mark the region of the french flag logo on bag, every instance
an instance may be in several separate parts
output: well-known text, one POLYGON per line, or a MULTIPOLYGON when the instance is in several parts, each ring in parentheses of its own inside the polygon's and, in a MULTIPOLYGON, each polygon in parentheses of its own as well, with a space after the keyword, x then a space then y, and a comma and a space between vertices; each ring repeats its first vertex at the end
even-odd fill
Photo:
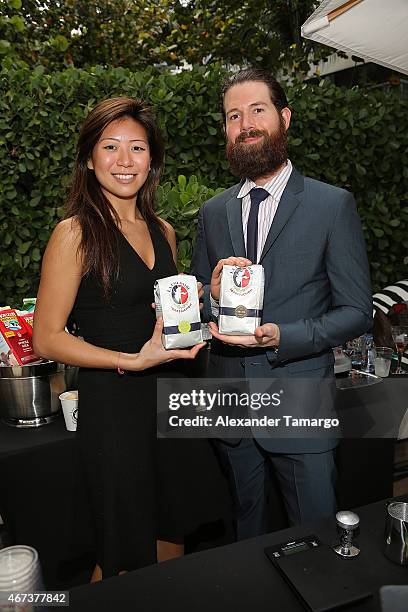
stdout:
POLYGON ((188 291, 186 287, 181 284, 177 284, 172 287, 171 294, 173 300, 176 304, 181 305, 185 304, 188 301, 189 297, 188 291))
POLYGON ((248 286, 250 281, 250 275, 251 277, 249 270, 246 268, 238 268, 234 271, 233 276, 233 281, 235 285, 236 286, 240 288, 244 288, 248 286))

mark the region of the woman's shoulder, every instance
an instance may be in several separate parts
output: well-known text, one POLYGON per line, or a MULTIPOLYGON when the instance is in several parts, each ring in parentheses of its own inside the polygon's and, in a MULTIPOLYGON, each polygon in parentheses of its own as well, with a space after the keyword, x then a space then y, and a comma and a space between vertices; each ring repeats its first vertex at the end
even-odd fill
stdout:
POLYGON ((47 251, 50 252, 57 253, 62 256, 65 255, 70 256, 72 255, 77 256, 81 242, 82 234, 81 228, 78 219, 75 217, 71 217, 58 222, 54 229, 47 246, 47 251))
POLYGON ((163 228, 167 236, 170 234, 175 234, 175 231, 172 225, 166 220, 162 218, 158 217, 158 220, 159 222, 163 228))
POLYGON ((166 220, 159 217, 157 217, 159 223, 161 227, 168 242, 173 243, 175 243, 176 239, 176 234, 174 229, 172 225, 166 220))
POLYGON ((53 231, 52 238, 55 240, 61 241, 72 244, 76 243, 80 243, 82 235, 81 227, 79 221, 76 217, 69 217, 71 218, 64 219, 57 223, 53 231))

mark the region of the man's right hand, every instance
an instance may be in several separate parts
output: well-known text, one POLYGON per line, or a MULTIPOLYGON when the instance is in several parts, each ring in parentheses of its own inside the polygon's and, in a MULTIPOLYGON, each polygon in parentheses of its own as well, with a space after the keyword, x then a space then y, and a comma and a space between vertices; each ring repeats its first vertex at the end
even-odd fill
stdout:
POLYGON ((232 257, 220 260, 217 264, 213 271, 210 284, 210 289, 211 295, 215 301, 219 301, 220 293, 221 273, 224 265, 238 266, 243 267, 251 265, 252 262, 248 259, 243 257, 232 257))

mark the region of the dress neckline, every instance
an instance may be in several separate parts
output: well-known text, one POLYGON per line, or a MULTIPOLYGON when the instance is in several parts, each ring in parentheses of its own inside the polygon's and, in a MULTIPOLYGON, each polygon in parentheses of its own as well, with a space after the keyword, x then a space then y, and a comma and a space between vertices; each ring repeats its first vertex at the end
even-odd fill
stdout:
POLYGON ((131 250, 138 258, 149 272, 153 272, 156 266, 157 261, 155 245, 154 241, 153 234, 149 226, 148 227, 147 225, 150 236, 154 255, 154 260, 152 268, 149 267, 145 261, 138 252, 132 245, 123 233, 119 230, 119 232, 125 242, 131 250))

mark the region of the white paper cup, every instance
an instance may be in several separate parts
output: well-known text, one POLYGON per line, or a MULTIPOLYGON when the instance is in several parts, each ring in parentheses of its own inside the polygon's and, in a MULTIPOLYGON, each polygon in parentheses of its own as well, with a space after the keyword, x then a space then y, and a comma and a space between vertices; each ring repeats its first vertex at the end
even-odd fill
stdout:
POLYGON ((62 406, 66 427, 68 431, 76 431, 77 426, 78 404, 78 391, 66 391, 59 396, 62 406))

